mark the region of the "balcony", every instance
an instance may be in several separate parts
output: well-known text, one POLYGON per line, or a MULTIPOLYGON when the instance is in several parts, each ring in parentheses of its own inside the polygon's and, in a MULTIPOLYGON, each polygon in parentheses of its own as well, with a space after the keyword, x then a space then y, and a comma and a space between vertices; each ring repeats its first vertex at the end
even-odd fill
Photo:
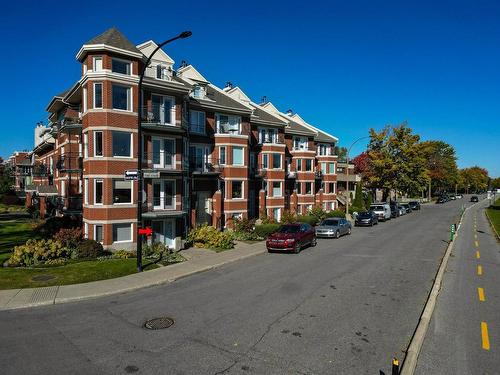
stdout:
POLYGON ((176 209, 176 202, 174 196, 165 196, 163 197, 153 197, 152 202, 148 205, 143 205, 143 217, 150 219, 160 218, 177 217, 181 217, 187 213, 185 211, 176 209))
POLYGON ((74 172, 80 172, 83 168, 83 157, 79 156, 79 154, 66 154, 60 156, 56 163, 56 168, 61 172, 65 172, 69 173, 74 172))
POLYGON ((207 161, 205 156, 193 156, 189 158, 189 167, 191 172, 198 174, 217 174, 221 173, 223 169, 223 165, 220 165, 219 160, 211 161, 207 161))
POLYGON ((45 177, 52 176, 53 174, 52 170, 47 167, 46 165, 42 164, 35 164, 32 170, 32 176, 35 177, 45 177))
POLYGON ((316 171, 315 172, 315 179, 322 179, 324 174, 323 173, 322 171, 318 170, 316 171))
POLYGON ((141 121, 142 127, 153 130, 166 130, 180 133, 184 132, 184 128, 176 125, 176 111, 171 107, 167 105, 159 104, 153 104, 141 107, 141 121))

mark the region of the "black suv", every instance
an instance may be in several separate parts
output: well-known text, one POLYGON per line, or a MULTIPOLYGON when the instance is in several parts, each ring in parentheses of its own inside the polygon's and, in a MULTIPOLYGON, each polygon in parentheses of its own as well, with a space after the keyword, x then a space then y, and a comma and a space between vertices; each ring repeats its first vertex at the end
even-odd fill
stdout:
POLYGON ((470 198, 470 202, 478 202, 479 200, 477 196, 473 196, 470 198))
POLYGON ((414 210, 420 210, 420 203, 417 201, 411 201, 408 203, 411 209, 414 210))

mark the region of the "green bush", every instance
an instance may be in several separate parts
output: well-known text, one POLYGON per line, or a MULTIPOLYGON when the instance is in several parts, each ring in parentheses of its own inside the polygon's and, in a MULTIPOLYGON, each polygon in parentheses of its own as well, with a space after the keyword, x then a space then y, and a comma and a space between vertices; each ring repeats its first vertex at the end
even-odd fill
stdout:
POLYGON ((280 228, 280 224, 276 223, 268 223, 266 224, 256 225, 254 231, 257 236, 261 238, 266 238, 271 234, 275 232, 280 228))
POLYGON ((79 244, 83 238, 83 234, 81 228, 61 228, 53 237, 53 239, 60 242, 69 249, 76 249, 79 244))
POLYGON ((134 258, 136 257, 136 253, 135 251, 131 251, 125 250, 122 249, 117 251, 112 254, 112 258, 119 259, 125 259, 134 258))
POLYGON ((344 212, 340 210, 333 210, 331 211, 326 213, 326 217, 329 218, 335 217, 336 218, 345 218, 345 212, 344 212))
POLYGON ((317 217, 312 215, 298 215, 297 218, 297 222, 306 223, 312 226, 315 226, 318 222, 319 221, 317 217))
POLYGON ((65 217, 52 217, 46 220, 41 222, 34 230, 43 236, 52 236, 56 234, 60 229, 65 228, 81 228, 82 224, 81 219, 70 217, 65 217))
POLYGON ((204 225, 194 228, 190 230, 187 237, 187 241, 195 247, 201 248, 220 249, 229 249, 234 247, 233 233, 228 231, 222 232, 215 228, 215 227, 204 224, 204 225))
POLYGON ((76 253, 78 258, 83 259, 89 258, 94 259, 98 257, 103 255, 104 251, 102 245, 94 240, 86 239, 79 244, 76 249, 76 253))
POLYGON ((40 240, 30 239, 23 245, 16 246, 8 262, 10 266, 31 266, 43 264, 50 260, 65 258, 69 258, 71 255, 71 250, 66 248, 61 242, 50 240, 40 240))
POLYGON ((234 231, 237 232, 252 232, 254 227, 254 221, 245 218, 241 219, 235 218, 233 220, 234 231))
POLYGON ((283 214, 281 218, 281 223, 290 224, 288 223, 293 223, 297 221, 296 215, 291 212, 288 210, 286 210, 283 214))
POLYGON ((312 216, 316 219, 316 223, 321 221, 322 220, 326 217, 326 212, 320 207, 315 207, 308 211, 308 216, 312 216))

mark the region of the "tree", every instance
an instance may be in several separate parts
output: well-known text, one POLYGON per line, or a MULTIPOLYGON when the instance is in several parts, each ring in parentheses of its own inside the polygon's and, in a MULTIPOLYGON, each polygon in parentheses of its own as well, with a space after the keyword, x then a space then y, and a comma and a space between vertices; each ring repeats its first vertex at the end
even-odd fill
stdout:
POLYGON ((0 158, 0 195, 2 195, 6 193, 11 190, 12 190, 12 186, 14 185, 14 180, 10 166, 5 164, 2 158, 0 158))
POLYGON ((478 166, 473 167, 461 169, 459 172, 460 176, 460 189, 466 193, 473 192, 478 192, 486 190, 488 187, 489 178, 487 170, 478 166))
POLYGON ((357 174, 361 174, 362 176, 369 171, 369 157, 368 152, 365 151, 363 152, 352 159, 352 163, 354 164, 354 173, 357 174))
POLYGON ((380 132, 370 129, 370 142, 368 146, 369 166, 366 178, 368 185, 373 188, 378 188, 384 190, 383 199, 386 200, 390 192, 400 193, 408 195, 417 195, 424 189, 427 184, 428 178, 428 173, 426 169, 419 136, 413 133, 405 122, 400 125, 395 127, 387 126, 380 132))
POLYGON ((454 148, 450 145, 442 141, 426 141, 421 143, 421 146, 426 168, 428 172, 430 180, 432 181, 431 187, 431 191, 442 192, 453 190, 458 183, 458 170, 456 162, 456 154, 454 148))
POLYGON ((498 177, 493 179, 492 178, 490 185, 491 188, 494 189, 500 189, 500 177, 498 177))
POLYGON ((338 156, 338 160, 345 160, 347 156, 347 149, 348 148, 344 147, 335 146, 334 153, 338 156))
POLYGON ((357 183, 359 184, 356 184, 355 197, 352 203, 352 206, 359 210, 363 210, 364 209, 364 205, 363 194, 361 183, 357 183))

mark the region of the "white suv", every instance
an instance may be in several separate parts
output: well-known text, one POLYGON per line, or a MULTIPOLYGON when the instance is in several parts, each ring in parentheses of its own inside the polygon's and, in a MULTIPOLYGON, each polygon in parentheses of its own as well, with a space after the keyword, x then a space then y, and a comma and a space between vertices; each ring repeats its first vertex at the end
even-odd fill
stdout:
POLYGON ((375 203, 370 206, 370 210, 372 210, 378 216, 379 220, 383 221, 390 220, 391 216, 391 212, 390 205, 387 203, 375 203))

